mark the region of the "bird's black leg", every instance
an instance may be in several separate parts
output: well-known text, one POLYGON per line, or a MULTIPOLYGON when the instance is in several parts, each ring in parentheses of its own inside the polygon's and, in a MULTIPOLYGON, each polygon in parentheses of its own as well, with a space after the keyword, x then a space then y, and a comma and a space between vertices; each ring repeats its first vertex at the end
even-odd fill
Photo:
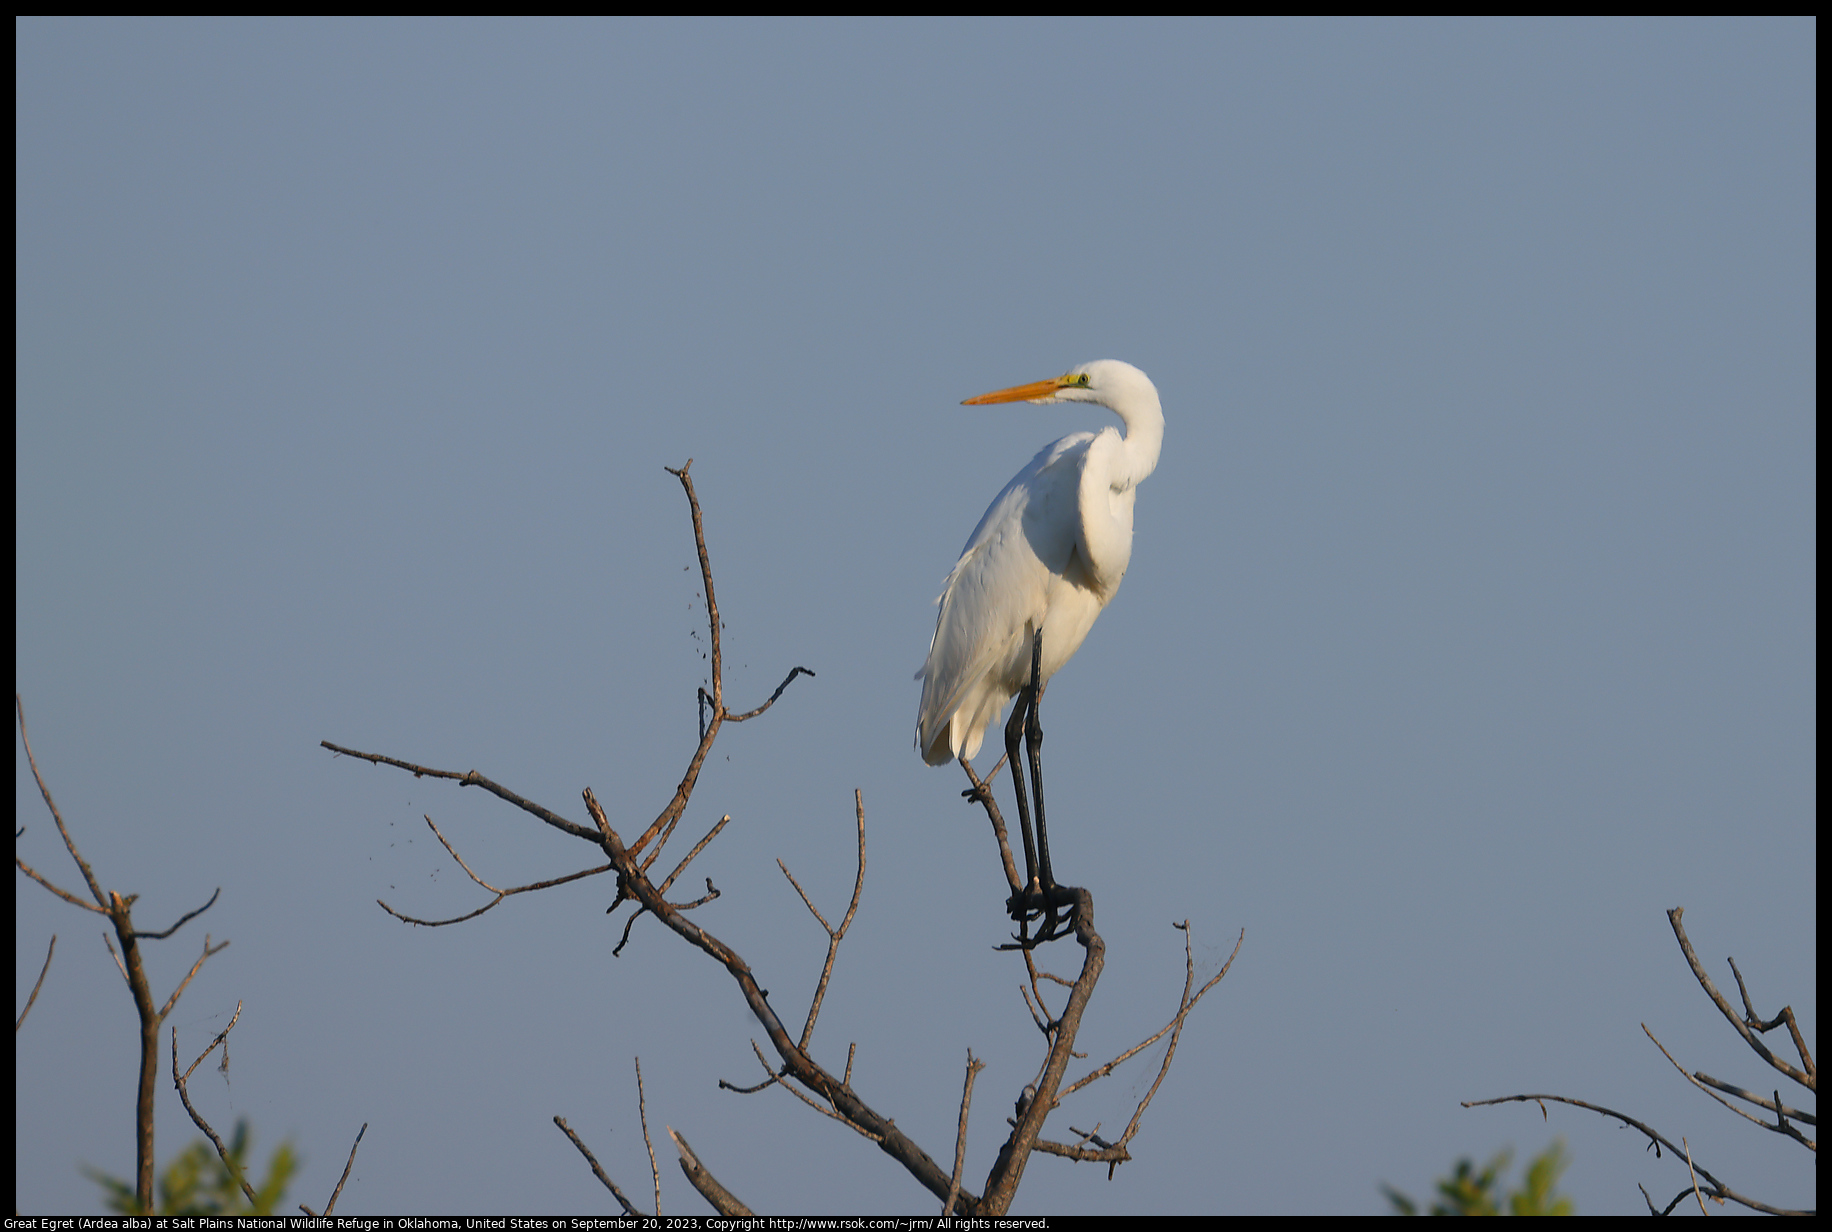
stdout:
POLYGON ((1054 889, 1044 816, 1044 801, 1041 777, 1040 752, 1043 736, 1040 720, 1040 661, 1042 632, 1040 628, 1033 636, 1030 699, 1025 731, 1029 769, 1034 799, 1039 872, 1042 888, 1047 896, 1054 889))
POLYGON ((1043 738, 1040 716, 1040 700, 1042 689, 1040 670, 1042 629, 1033 633, 1031 675, 1029 688, 1030 702, 1025 731, 1028 760, 1035 810, 1039 887, 1044 900, 1046 915, 1038 940, 1047 940, 1061 935, 1057 913, 1057 886, 1053 876, 1047 840, 1040 754, 1043 738))
POLYGON ((1019 943, 1022 949, 1065 934, 1057 910, 1061 896, 1054 880, 1047 845, 1047 833, 1044 820, 1040 754, 1042 737, 1038 703, 1043 686, 1040 678, 1041 630, 1033 632, 1030 681, 1020 692, 1006 727, 1006 749, 1013 782, 1026 861, 1026 885, 1007 902, 1010 915, 1020 923, 1019 943), (1030 792, 1026 790, 1026 775, 1020 761, 1020 744, 1026 747, 1030 792), (1034 940, 1029 936, 1028 923, 1041 918, 1040 932, 1034 940), (1036 805, 1033 840, 1031 803, 1036 805))
POLYGON ((1005 731, 1007 758, 1012 774, 1026 865, 1026 884, 1011 901, 1013 918, 1022 918, 1022 905, 1032 886, 1038 883, 1037 851, 1033 839, 1025 783, 1020 760, 1020 748, 1032 699, 1031 688, 1020 690, 1005 731))

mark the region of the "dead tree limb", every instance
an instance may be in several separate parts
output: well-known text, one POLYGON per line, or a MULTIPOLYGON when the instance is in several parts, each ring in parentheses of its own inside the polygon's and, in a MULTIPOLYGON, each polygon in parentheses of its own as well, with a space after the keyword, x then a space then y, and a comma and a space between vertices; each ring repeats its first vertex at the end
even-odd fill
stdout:
POLYGON ((639 1217, 645 1214, 633 1205, 618 1187, 603 1170, 595 1156, 568 1124, 565 1118, 556 1115, 553 1119, 555 1124, 568 1138, 589 1164, 592 1172, 616 1199, 626 1214, 639 1217))
MULTIPOLYGON (((676 830, 723 724, 753 718, 771 707, 798 675, 815 675, 804 667, 793 668, 761 707, 736 715, 724 703, 722 628, 701 509, 690 474, 691 460, 681 468, 666 468, 680 482, 689 507, 706 608, 711 670, 709 686, 698 691, 699 737, 684 772, 668 801, 641 832, 626 841, 589 787, 581 795, 591 824, 576 823, 476 773, 446 771, 323 742, 330 751, 486 790, 562 832, 595 844, 610 863, 554 880, 507 890, 493 886, 448 848, 475 883, 496 896, 488 905, 454 920, 419 921, 384 906, 392 915, 418 923, 453 923, 478 916, 509 896, 605 871, 615 872, 617 888, 611 911, 628 902, 634 909, 614 954, 621 951, 636 920, 647 916, 727 970, 777 1058, 771 1063, 758 1051, 767 1078, 757 1087, 743 1088, 721 1081, 728 1089, 758 1091, 777 1084, 868 1138, 957 1215, 1002 1215, 1009 1207, 1031 1153, 1044 1148, 1038 1135, 1056 1104, 1082 1016, 1104 963, 1105 946, 1093 926, 1091 896, 1074 889, 1069 921, 1085 956, 1076 980, 1056 980, 1069 989, 1062 1013, 1052 1019, 1042 1007, 1040 976, 1028 951, 1039 1028, 1050 1042, 1034 1090, 989 1175, 984 1198, 960 1187, 958 1166, 952 1175, 853 1090, 851 1050, 843 1077, 835 1077, 811 1057, 810 1042, 831 979, 836 955, 860 904, 865 868, 865 825, 862 795, 854 793, 859 867, 847 909, 837 927, 826 918, 791 875, 790 882, 828 936, 828 949, 799 1039, 789 1034, 749 965, 732 946, 688 918, 687 912, 707 899, 678 904, 666 897, 671 886, 731 818, 726 815, 658 885, 650 872, 676 830)), ((967 767, 975 798, 986 807, 1014 893, 1022 887, 989 786, 967 767)), ((1186 1015, 1228 968, 1193 993, 1193 965, 1175 1016, 1152 1040, 1170 1032, 1173 1042, 1152 1091, 1161 1083, 1186 1015)), ((674 1136, 690 1181, 722 1212, 728 1209, 700 1183, 715 1184, 679 1135, 674 1136)), ((579 1138, 558 1117, 554 1118, 628 1214, 640 1213, 608 1179, 579 1138)), ((1111 1164, 1125 1158, 1125 1139, 1113 1144, 1088 1136, 1096 1148, 1063 1148, 1111 1164)), ((1134 1115, 1129 1138, 1151 1097, 1149 1093, 1134 1115)))
POLYGON ((681 1134, 667 1126, 667 1132, 677 1148, 681 1170, 691 1185, 721 1214, 734 1217, 750 1217, 755 1213, 732 1194, 707 1170, 681 1134))
MULTIPOLYGON (((1812 1055, 1801 1035, 1791 1007, 1785 1007, 1771 1019, 1763 1020, 1756 1012, 1734 960, 1727 960, 1736 977, 1744 1005, 1744 1015, 1738 1015, 1705 972, 1682 926, 1683 906, 1668 911, 1668 918, 1680 948, 1701 988, 1759 1058, 1809 1091, 1816 1092, 1816 1070, 1812 1055), (1756 1035, 1787 1025, 1801 1063, 1798 1068, 1772 1053, 1756 1035)), ((1777 1215, 1811 1215, 1816 1211, 1779 1208, 1729 1187, 1694 1158, 1684 1138, 1678 1147, 1660 1132, 1632 1116, 1586 1101, 1553 1094, 1521 1094, 1463 1103, 1466 1108, 1513 1102, 1537 1102, 1545 1118, 1547 1101, 1584 1108, 1617 1120, 1646 1136, 1658 1156, 1663 1148, 1686 1162, 1689 1184, 1661 1210, 1641 1188, 1650 1213, 1669 1214, 1688 1196, 1697 1197, 1702 1211, 1704 1198, 1734 1202, 1754 1210, 1777 1215)), ((1816 1142, 1799 1131, 1793 1122, 1816 1126, 1816 1115, 1788 1107, 1775 1090, 1772 1100, 1712 1078, 1699 1071, 1687 1072, 1644 1023, 1642 1030, 1683 1076, 1724 1106, 1764 1128, 1790 1138, 1816 1153, 1816 1142), (1719 1097, 1719 1090, 1776 1115, 1773 1122, 1752 1115, 1719 1097)))
POLYGON ((26 1005, 21 1011, 16 1021, 16 1035, 21 1028, 26 1018, 30 1012, 41 989, 54 953, 56 938, 54 933, 50 941, 45 959, 26 1005))
POLYGON ((193 1122, 210 1140, 231 1177, 241 1188, 252 1211, 257 1203, 257 1197, 243 1170, 234 1159, 227 1146, 209 1123, 192 1104, 188 1089, 188 1079, 209 1055, 219 1047, 223 1047, 227 1057, 227 1039, 239 1020, 243 1006, 239 1000, 237 1006, 228 1024, 181 1075, 178 1068, 177 1037, 176 1027, 171 1031, 171 1063, 173 1080, 184 1107, 193 1122))
POLYGON ((93 902, 89 902, 56 885, 15 856, 18 868, 58 897, 81 908, 107 917, 121 948, 116 959, 134 1001, 140 1029, 140 1065, 135 1108, 136 1169, 134 1198, 139 1209, 150 1214, 154 1208, 154 1106, 158 1067, 158 1035, 162 1023, 206 961, 228 945, 228 941, 212 946, 206 934, 202 952, 162 1007, 155 1008, 139 942, 143 939, 165 939, 215 904, 220 894, 220 886, 205 904, 183 915, 169 928, 155 932, 136 929, 130 912, 138 896, 103 890, 90 864, 82 857, 35 761, 26 727, 22 701, 16 693, 16 709, 21 738, 33 776, 67 850, 79 870, 93 902))

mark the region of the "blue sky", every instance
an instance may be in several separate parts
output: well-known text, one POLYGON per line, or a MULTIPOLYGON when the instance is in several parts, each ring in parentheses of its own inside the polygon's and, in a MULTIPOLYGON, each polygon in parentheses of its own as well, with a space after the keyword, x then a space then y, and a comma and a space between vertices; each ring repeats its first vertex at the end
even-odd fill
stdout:
MULTIPOLYGON (((505 885, 585 868, 595 854, 477 793, 328 756, 321 738, 493 778, 580 821, 587 786, 633 831, 664 805, 692 750, 705 635, 683 498, 663 466, 695 460, 737 705, 812 667, 769 716, 722 736, 686 821, 735 820, 695 868, 724 892, 700 917, 762 972, 778 1006, 806 1004, 825 946, 774 860, 835 911, 852 888, 853 789, 868 811, 867 889, 815 1039, 833 1069, 857 1039, 856 1087, 936 1157, 949 1156, 966 1050, 982 1058, 967 1171, 977 1189, 1040 1053, 1003 938, 1002 881, 985 826, 910 746, 934 595, 987 502, 1044 442, 1112 420, 1096 407, 960 407, 961 398, 1115 356, 1156 380, 1168 420, 1162 464, 1140 490, 1129 579, 1050 693, 1048 753, 1056 869, 1094 894, 1109 961, 1080 1041, 1095 1063, 1163 1025, 1182 979, 1181 919, 1210 970, 1246 929, 1237 966, 1188 1025, 1173 1072, 1119 1173, 1037 1158, 1018 1212, 1379 1212, 1381 1181, 1421 1194, 1458 1157, 1567 1139, 1580 1211, 1630 1213, 1683 1181, 1625 1130, 1576 1110, 1462 1109, 1459 1100, 1549 1090, 1624 1109, 1687 1141, 1728 1183, 1784 1204, 1814 1201, 1812 1160, 1689 1089, 1641 1032, 1645 1022, 1686 1066, 1764 1090, 1775 1083, 1699 993, 1663 917, 1676 904, 1717 977, 1734 954, 1765 1014, 1790 1002, 1816 1040, 1815 636, 1816 26, 1810 21, 339 22, 27 20, 16 25, 16 677, 39 762, 97 875, 155 929, 224 888, 217 907, 148 955, 162 997, 211 937, 228 937, 169 1020, 194 1053, 245 1003, 228 1073, 196 1082, 206 1112, 305 1153, 293 1199, 323 1205, 359 1124, 371 1124, 340 1213, 585 1213, 610 1204, 550 1118, 565 1115, 627 1191, 648 1192, 631 1063, 641 1056, 652 1132, 677 1127, 725 1183, 761 1211, 933 1213, 930 1197, 869 1144, 778 1092, 738 1097, 759 1032, 727 978, 649 923, 620 958, 603 878, 512 901, 464 927, 413 930, 379 911, 456 915, 485 901, 424 826, 429 812, 482 876, 505 885)), ((15 898, 19 1005, 55 932, 59 956, 17 1047, 18 1209, 97 1210, 79 1164, 130 1174, 134 1020, 95 921, 22 880, 15 898)), ((19 854, 67 887, 78 883, 18 753, 19 854)), ((1147 1063, 1077 1098, 1050 1125, 1121 1127, 1155 1067, 1147 1063)), ((195 1136, 169 1092, 158 1107, 162 1155, 195 1136)), ((664 1210, 705 1209, 668 1165, 664 1210)))

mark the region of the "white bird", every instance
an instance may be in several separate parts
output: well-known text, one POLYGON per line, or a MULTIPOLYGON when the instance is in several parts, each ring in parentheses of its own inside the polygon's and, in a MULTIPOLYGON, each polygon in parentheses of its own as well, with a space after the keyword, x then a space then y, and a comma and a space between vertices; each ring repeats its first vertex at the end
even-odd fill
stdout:
POLYGON ((1157 389, 1141 370, 1120 360, 1100 360, 1078 366, 1062 376, 971 398, 962 404, 1086 402, 1104 406, 1120 416, 1126 435, 1112 427, 1067 435, 1040 451, 1007 485, 982 516, 937 601, 941 610, 927 661, 917 674, 924 682, 915 743, 931 766, 978 754, 986 728, 1030 681, 1032 634, 1043 630, 1039 679, 1045 684, 1073 655, 1124 577, 1130 558, 1136 485, 1152 473, 1159 459, 1164 423, 1157 389))
POLYGON ((1087 896, 1055 885, 1042 803, 1042 724, 1036 708, 1045 686, 1076 652, 1124 577, 1132 555, 1132 506, 1142 480, 1156 468, 1164 430, 1157 388, 1141 371, 1116 359, 1098 359, 1057 377, 966 399, 970 408, 995 402, 1093 402, 1117 414, 1127 436, 1107 426, 1098 433, 1073 433, 1047 447, 1013 478, 980 520, 943 588, 928 659, 921 667, 921 707, 916 716, 916 751, 932 766, 973 757, 986 737, 986 727, 1013 696, 1019 698, 1006 727, 1006 743, 1024 847, 1024 883, 1005 901, 1023 949, 1060 936, 1080 918, 1087 896), (1031 793, 1036 800, 1034 844, 1019 758, 1019 739, 1029 744, 1031 793), (1042 918, 1038 936, 1030 939, 1030 921, 1042 918), (1056 912, 1072 905, 1066 927, 1056 912))

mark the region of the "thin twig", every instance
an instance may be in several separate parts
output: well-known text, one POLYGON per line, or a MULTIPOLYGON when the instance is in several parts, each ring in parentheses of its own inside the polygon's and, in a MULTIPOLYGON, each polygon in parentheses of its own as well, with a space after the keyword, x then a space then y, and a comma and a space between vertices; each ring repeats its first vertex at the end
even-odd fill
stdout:
POLYGON ((1681 1075, 1727 1109, 1761 1127, 1793 1138, 1810 1149, 1816 1149, 1815 1144, 1788 1123, 1778 1108, 1773 1108, 1777 1113, 1777 1123, 1771 1124, 1744 1111, 1718 1095, 1712 1087, 1717 1086, 1761 1106, 1769 1106, 1768 1101, 1736 1088, 1714 1082, 1709 1085, 1684 1069, 1643 1022, 1643 1031, 1681 1075))
MULTIPOLYGON (((1662 1146, 1678 1157, 1687 1153, 1648 1125, 1623 1113, 1578 1099, 1550 1094, 1521 1094, 1490 1099, 1462 1102, 1463 1107, 1476 1107, 1515 1102, 1532 1102, 1540 1104, 1543 1115, 1545 1101, 1557 1102, 1587 1109, 1617 1120, 1643 1134, 1655 1146, 1657 1157, 1662 1146)), ((1728 1199, 1755 1210, 1777 1215, 1803 1215, 1811 1212, 1778 1208, 1731 1190, 1701 1165, 1688 1164, 1711 1185, 1706 1193, 1715 1199, 1728 1199)))
POLYGON ((1052 1028, 1052 1024, 1048 1017, 1046 1007, 1042 1004, 1040 994, 1033 999, 1033 988, 1020 985, 1021 995, 1032 1018, 1034 1027, 1047 1039, 1052 1028))
MULTIPOLYGON (((1149 1047, 1168 1032, 1179 1028, 1197 1002, 1227 974, 1244 941, 1244 928, 1240 932, 1236 946, 1219 971, 1192 997, 1188 994, 1193 982, 1193 958, 1188 946, 1188 920, 1173 926, 1186 933, 1186 982, 1178 1011, 1166 1025, 1149 1037, 1092 1071, 1063 1091, 1064 1097, 1106 1076, 1128 1059, 1149 1047)), ((1167 1067, 1175 1048, 1167 1052, 1165 1063, 1167 1067)))
POLYGON ((490 902, 479 908, 456 917, 435 920, 412 917, 396 910, 380 899, 375 901, 388 914, 407 923, 430 927, 437 927, 464 922, 482 915, 510 896, 552 888, 574 881, 612 871, 613 865, 606 864, 568 874, 564 876, 506 889, 499 888, 487 882, 476 874, 428 815, 423 814, 423 818, 450 855, 475 883, 496 895, 490 902))
POLYGON ((178 1074, 178 1060, 176 1046, 176 1028, 171 1031, 171 1058, 174 1083, 184 1107, 193 1121, 211 1141, 230 1176, 241 1188, 252 1209, 256 1204, 256 1195, 244 1172, 214 1129, 195 1108, 188 1096, 188 1078, 209 1054, 219 1046, 225 1046, 228 1035, 235 1027, 242 1009, 242 1004, 239 1000, 237 1009, 230 1022, 182 1075, 178 1074))
POLYGON ((1017 871, 1004 822, 993 795, 992 783, 996 781, 997 768, 983 780, 978 776, 970 762, 963 756, 958 761, 972 784, 971 790, 962 794, 970 802, 978 802, 984 807, 995 836, 1001 857, 1002 865, 1012 893, 1017 894, 1022 890, 1024 883, 1017 871))
POLYGON ((1688 1143, 1683 1136, 1682 1141, 1693 1195, 1697 1201, 1702 1216, 1708 1216, 1709 1212, 1705 1208, 1703 1198, 1699 1191, 1697 1177, 1694 1171, 1688 1143))
POLYGON ((727 721, 742 722, 759 715, 769 709, 798 675, 804 674, 812 678, 816 676, 815 672, 803 666, 794 667, 765 703, 758 707, 742 714, 726 714, 727 721))
POLYGON ((197 1057, 180 1078, 176 1073, 175 1029, 173 1035, 173 1049, 175 1082, 180 1085, 186 1084, 199 1065, 219 1046, 226 1048, 227 1037, 236 1026, 243 1008, 243 1004, 239 999, 237 1007, 228 1024, 197 1057))
POLYGON ((646 1100, 640 1068, 640 1057, 635 1059, 635 1069, 639 1098, 639 1117, 644 1143, 649 1155, 654 1192, 655 1212, 658 1217, 662 1215, 659 1187, 659 1173, 652 1144, 646 1124, 646 1100))
POLYGON ((167 939, 176 933, 185 923, 203 913, 216 903, 222 889, 218 887, 209 900, 200 907, 185 914, 168 929, 158 932, 135 930, 134 936, 138 938, 159 939, 167 939))
POLYGON ((415 764, 385 755, 369 753, 337 745, 329 741, 321 741, 321 746, 337 754, 359 758, 375 764, 384 764, 408 771, 416 777, 446 778, 462 786, 479 787, 553 827, 576 837, 595 841, 598 836, 593 832, 517 794, 476 772, 454 772, 415 764))
POLYGON ((352 1170, 357 1151, 369 1125, 365 1122, 361 1127, 353 1143, 344 1169, 325 1208, 324 1215, 328 1217, 332 1213, 352 1170))
POLYGON ((985 1068, 985 1062, 975 1059, 969 1048, 958 1122, 956 1146, 948 1196, 942 1209, 943 1216, 952 1216, 954 1202, 958 1196, 960 1180, 964 1164, 967 1131, 973 1088, 978 1073, 985 1068))
POLYGON ((56 937, 54 933, 47 950, 47 954, 27 1003, 20 1013, 16 1022, 16 1035, 22 1026, 33 1005, 45 979, 55 949, 56 937))
POLYGON ((680 469, 663 468, 678 479, 688 500, 708 617, 712 692, 710 721, 706 724, 687 770, 670 801, 646 830, 626 847, 632 855, 640 854, 661 831, 678 820, 692 794, 706 757, 726 716, 723 699, 721 628, 708 551, 705 542, 702 512, 689 472, 692 462, 690 458, 680 469))
MULTIPOLYGON (((226 940, 213 948, 210 944, 210 936, 206 934, 202 952, 183 979, 173 991, 165 1004, 158 1012, 158 1018, 161 1022, 169 1014, 188 985, 208 959, 229 946, 230 942, 226 940)), ((136 936, 145 936, 136 932, 136 936)))
MULTIPOLYGON (((16 709, 21 737, 35 781, 71 856, 79 868, 96 904, 105 910, 109 904, 90 866, 80 855, 55 803, 36 765, 29 741, 21 696, 16 692, 16 709)), ((50 888, 49 883, 33 874, 34 878, 50 888)))
POLYGON ((743 1094, 757 1093, 772 1086, 780 1086, 815 1111, 848 1127, 867 1139, 882 1143, 882 1138, 877 1136, 861 1125, 849 1119, 834 1107, 817 1102, 804 1091, 785 1080, 785 1073, 772 1070, 760 1047, 753 1038, 751 1044, 756 1059, 769 1077, 755 1087, 745 1088, 722 1079, 719 1083, 720 1088, 743 1094))
POLYGON ((1778 1090, 1774 1091, 1773 1097, 1764 1097, 1731 1084, 1716 1079, 1700 1071, 1694 1071, 1691 1076, 1700 1082, 1773 1112, 1784 1120, 1796 1120, 1816 1127, 1816 1115, 1784 1104, 1780 1101, 1778 1090))
POLYGON ((641 1216, 645 1214, 633 1205, 614 1182, 606 1174, 592 1152, 571 1128, 563 1117, 555 1115, 552 1119, 587 1161, 593 1173, 617 1200, 626 1214, 633 1216, 641 1216))
POLYGON ((780 870, 790 882, 808 909, 821 925, 823 929, 831 937, 833 930, 820 911, 814 904, 806 892, 781 858, 777 858, 777 862, 780 870))
MULTIPOLYGON (((659 887, 660 891, 665 894, 679 876, 684 872, 687 867, 713 840, 732 819, 729 813, 724 815, 690 851, 664 880, 659 887)), ((644 865, 645 873, 661 850, 661 843, 656 848, 644 865)))
POLYGON ((806 1051, 828 987, 839 947, 856 914, 862 893, 866 862, 865 823, 861 791, 855 788, 855 809, 857 832, 857 858, 855 884, 845 917, 836 930, 829 925, 779 859, 778 864, 829 936, 829 943, 822 970, 798 1045, 801 1050, 806 1051))
POLYGON ((1167 1049, 1158 1073, 1146 1095, 1137 1106, 1125 1130, 1118 1140, 1117 1148, 1123 1152, 1126 1145, 1137 1132, 1145 1112, 1168 1073, 1174 1058, 1184 1023, 1197 1004, 1228 972, 1244 941, 1244 927, 1240 932, 1236 945, 1221 969, 1191 997, 1188 992, 1194 975, 1193 960, 1189 944, 1189 927, 1187 919, 1180 927, 1186 938, 1186 984, 1167 1049))
POLYGON ((116 964, 118 970, 131 990, 133 986, 133 981, 124 962, 119 954, 115 950, 112 938, 104 932, 103 936, 106 948, 116 964))
POLYGON ((76 906, 100 914, 108 914, 107 909, 84 901, 50 882, 16 855, 16 865, 21 871, 56 895, 76 906))

